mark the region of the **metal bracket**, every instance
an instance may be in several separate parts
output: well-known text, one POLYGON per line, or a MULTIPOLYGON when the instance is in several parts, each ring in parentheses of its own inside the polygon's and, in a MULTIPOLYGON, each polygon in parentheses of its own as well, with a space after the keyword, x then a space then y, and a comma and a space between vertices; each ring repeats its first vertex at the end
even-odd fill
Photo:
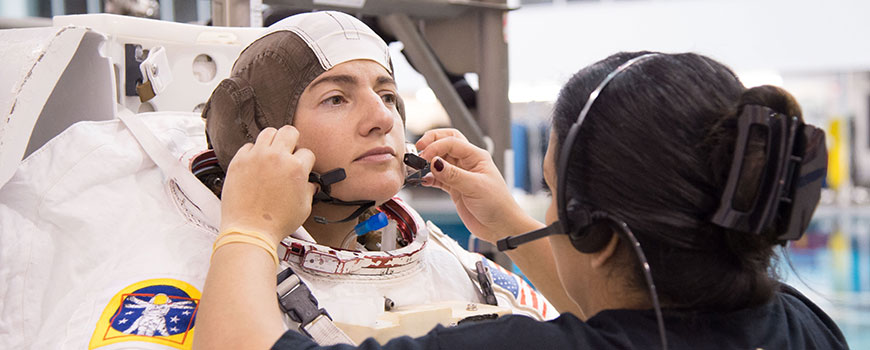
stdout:
POLYGON ((136 85, 136 90, 140 98, 140 102, 146 102, 165 90, 168 85, 172 82, 173 78, 168 58, 167 59, 166 51, 161 45, 153 48, 148 52, 146 57, 139 66, 140 76, 146 78, 144 82, 136 85))
POLYGON ((142 49, 141 45, 133 44, 124 44, 125 56, 124 69, 125 75, 124 84, 126 96, 138 96, 137 90, 137 86, 143 83, 144 81, 140 68, 140 64, 144 61, 148 53, 147 50, 142 49))

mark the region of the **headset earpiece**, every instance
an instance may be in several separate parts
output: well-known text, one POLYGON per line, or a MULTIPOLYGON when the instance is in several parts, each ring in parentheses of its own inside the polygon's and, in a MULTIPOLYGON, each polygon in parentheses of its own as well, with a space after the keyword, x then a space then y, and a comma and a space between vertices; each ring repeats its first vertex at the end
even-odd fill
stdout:
POLYGON ((610 216, 601 211, 590 211, 583 206, 576 198, 570 198, 566 206, 565 217, 560 219, 564 224, 564 228, 574 248, 581 252, 589 254, 601 250, 610 240, 613 233, 609 225, 602 227, 601 223, 605 220, 609 220, 610 216))
POLYGON ((583 253, 589 254, 597 252, 604 248, 611 239, 613 232, 609 227, 609 225, 605 228, 594 223, 592 226, 588 227, 580 234, 571 234, 569 237, 574 248, 583 253))
POLYGON ((573 202, 575 209, 571 210, 571 204, 569 204, 568 214, 570 218, 576 218, 580 222, 585 222, 585 225, 575 225, 568 234, 571 242, 575 249, 583 253, 589 254, 597 252, 604 248, 611 239, 614 232, 611 227, 610 216, 604 212, 598 211, 589 212, 589 211, 576 204, 576 200, 572 199, 569 203, 573 202))

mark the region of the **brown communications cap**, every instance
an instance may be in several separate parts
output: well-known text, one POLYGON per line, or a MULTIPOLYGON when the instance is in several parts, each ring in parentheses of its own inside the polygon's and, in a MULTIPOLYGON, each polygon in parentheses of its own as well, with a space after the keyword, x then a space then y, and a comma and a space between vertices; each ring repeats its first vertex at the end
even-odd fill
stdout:
MULTIPOLYGON (((206 122, 206 131, 209 147, 214 149, 219 165, 226 170, 232 158, 241 146, 249 142, 254 142, 260 131, 268 127, 278 128, 292 123, 297 104, 303 91, 316 77, 338 64, 352 60, 365 59, 377 62, 393 75, 387 44, 368 27, 356 18, 340 12, 326 11, 300 14, 286 18, 269 27, 265 35, 256 40, 243 50, 233 67, 230 77, 224 80, 216 87, 201 114, 206 122)), ((400 98, 397 105, 400 114, 404 120, 403 104, 400 98)))

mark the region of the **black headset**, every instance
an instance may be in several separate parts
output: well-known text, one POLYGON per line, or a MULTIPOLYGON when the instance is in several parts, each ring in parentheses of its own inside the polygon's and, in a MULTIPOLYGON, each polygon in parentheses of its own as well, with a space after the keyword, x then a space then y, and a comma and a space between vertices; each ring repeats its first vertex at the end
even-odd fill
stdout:
MULTIPOLYGON (((787 116, 764 106, 747 105, 741 107, 738 117, 737 134, 731 166, 719 207, 710 220, 714 224, 749 234, 773 234, 782 243, 800 238, 806 229, 818 203, 827 168, 827 153, 823 131, 792 116, 787 116), (763 141, 765 165, 756 169, 760 173, 750 174, 743 168, 750 142, 759 141, 763 141), (756 179, 756 183, 743 180, 756 179)), ((659 53, 648 53, 628 60, 609 73, 590 94, 576 121, 572 125, 560 150, 557 165, 557 200, 558 220, 544 228, 520 235, 507 237, 496 242, 500 251, 513 249, 521 244, 553 234, 567 234, 574 248, 583 253, 593 253, 601 250, 611 239, 614 231, 620 232, 630 243, 641 264, 657 319, 662 348, 667 350, 667 342, 662 314, 649 265, 637 239, 623 220, 606 212, 584 208, 576 194, 569 198, 567 194, 567 168, 582 124, 594 102, 609 82, 632 65, 656 57, 659 53), (606 223, 614 230, 601 230, 589 229, 595 223, 606 223)))

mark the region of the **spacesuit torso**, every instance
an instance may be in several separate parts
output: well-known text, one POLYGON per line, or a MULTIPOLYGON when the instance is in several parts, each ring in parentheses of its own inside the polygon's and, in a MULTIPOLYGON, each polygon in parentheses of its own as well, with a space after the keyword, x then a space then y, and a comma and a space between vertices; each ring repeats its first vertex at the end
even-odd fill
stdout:
POLYGON ((556 317, 557 313, 549 303, 522 280, 479 254, 467 252, 430 222, 426 222, 400 199, 396 198, 381 206, 381 210, 400 211, 417 237, 405 247, 388 251, 361 252, 335 249, 292 237, 286 238, 279 249, 283 267, 290 267, 309 287, 320 303, 330 314, 336 323, 357 343, 369 336, 383 341, 399 335, 421 336, 438 323, 446 325, 455 324, 468 317, 493 314, 502 315, 509 313, 520 314, 539 319, 556 317), (486 288, 480 278, 490 278, 498 307, 485 304, 486 288), (478 262, 485 266, 490 276, 480 276, 476 267, 478 262), (402 325, 399 318, 415 318, 414 325, 402 325))
MULTIPOLYGON (((0 280, 0 348, 103 349, 140 348, 144 349, 191 348, 197 309, 216 233, 217 219, 204 214, 205 201, 217 201, 190 190, 190 182, 177 181, 156 165, 147 147, 118 120, 76 123, 25 160, 10 181, 0 191, 0 280)), ((389 204, 403 215, 415 231, 414 239, 405 246, 388 252, 360 252, 338 250, 295 238, 286 238, 279 254, 283 259, 282 266, 292 267, 339 326, 355 340, 369 336, 384 339, 403 334, 424 334, 435 322, 449 325, 467 319, 469 315, 517 313, 545 320, 559 315, 546 300, 519 278, 476 253, 469 253, 397 198, 389 204), (498 306, 485 305, 476 266, 479 261, 489 269, 498 306), (385 308, 386 299, 394 303, 385 308)), ((183 163, 204 147, 203 123, 196 113, 149 113, 135 115, 157 139, 163 149, 183 163)))

